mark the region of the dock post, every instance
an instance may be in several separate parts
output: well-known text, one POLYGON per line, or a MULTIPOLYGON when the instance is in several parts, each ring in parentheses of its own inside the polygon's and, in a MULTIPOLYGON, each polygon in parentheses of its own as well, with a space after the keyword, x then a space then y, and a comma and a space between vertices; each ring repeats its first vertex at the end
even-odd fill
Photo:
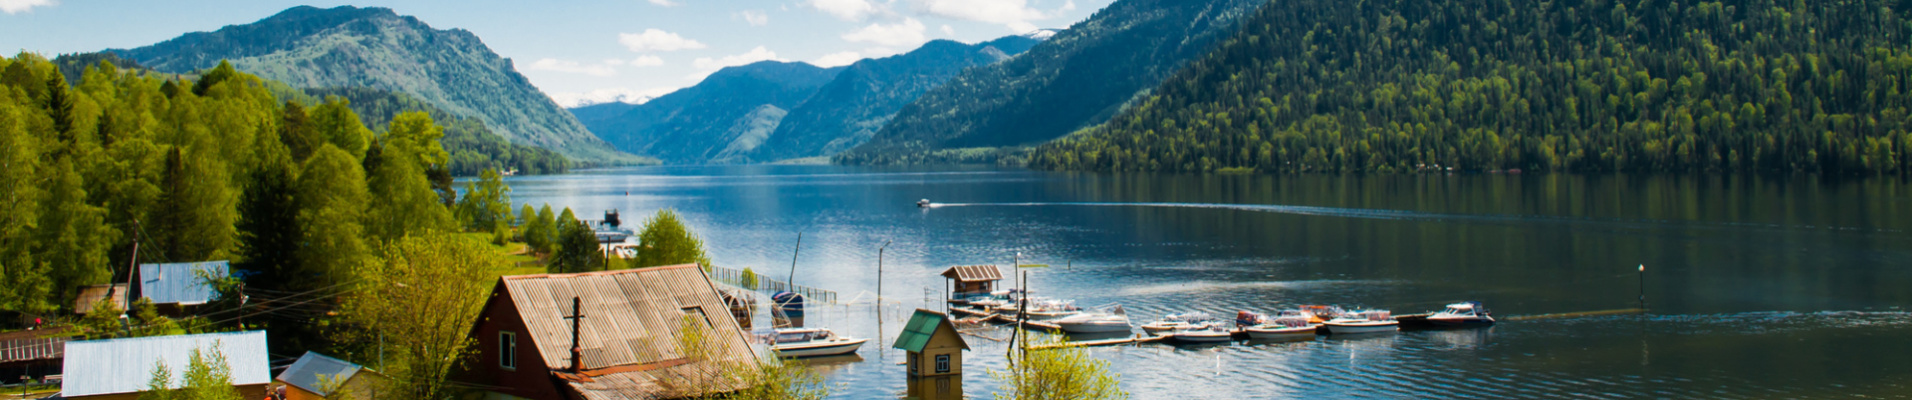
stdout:
POLYGON ((1644 282, 1645 278, 1644 271, 1644 264, 1640 264, 1638 268, 1639 274, 1638 282, 1639 280, 1639 307, 1643 313, 1646 309, 1644 290, 1644 282))

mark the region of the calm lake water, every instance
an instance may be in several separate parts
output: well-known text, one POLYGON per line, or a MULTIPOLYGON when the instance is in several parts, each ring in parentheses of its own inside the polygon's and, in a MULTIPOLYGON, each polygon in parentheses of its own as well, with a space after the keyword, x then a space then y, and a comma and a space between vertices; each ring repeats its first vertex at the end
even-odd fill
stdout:
MULTIPOLYGON (((898 398, 907 390, 901 351, 888 348, 911 308, 940 306, 941 270, 952 265, 1008 264, 1018 251, 1026 263, 1053 265, 1030 273, 1031 288, 1087 306, 1119 302, 1138 323, 1171 313, 1197 310, 1228 317, 1238 310, 1270 311, 1302 302, 1423 312, 1453 301, 1482 300, 1500 317, 1632 308, 1639 302, 1641 263, 1649 314, 1504 322, 1489 329, 1401 333, 1374 337, 1216 346, 1145 345, 1095 348, 1136 398, 1662 397, 1758 398, 1912 397, 1912 184, 1896 178, 1836 181, 1807 176, 1773 178, 1516 175, 1103 175, 984 169, 902 170, 815 166, 634 168, 508 179, 515 202, 570 207, 587 219, 615 207, 631 225, 658 208, 676 208, 703 239, 714 263, 782 278, 790 273, 793 245, 803 233, 795 283, 837 291, 844 302, 863 294, 858 304, 811 311, 808 323, 872 340, 855 357, 816 361, 840 398, 898 398), (877 288, 878 249, 885 241, 883 294, 891 302, 880 321, 870 299, 877 288), (950 206, 921 210, 912 203, 925 198, 950 206)), ((1005 343, 971 336, 959 389, 971 398, 989 398, 1000 385, 984 371, 1005 366, 1005 343)), ((1006 339, 1007 330, 984 331, 982 335, 1006 339)))

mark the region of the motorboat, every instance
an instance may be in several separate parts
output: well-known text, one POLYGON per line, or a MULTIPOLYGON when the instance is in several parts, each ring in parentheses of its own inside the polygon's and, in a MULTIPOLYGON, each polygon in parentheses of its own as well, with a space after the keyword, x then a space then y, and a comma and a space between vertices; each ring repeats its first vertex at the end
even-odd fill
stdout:
POLYGON ((1208 314, 1197 312, 1180 314, 1168 314, 1161 319, 1142 326, 1145 332, 1152 335, 1163 336, 1173 331, 1187 329, 1204 329, 1213 327, 1217 325, 1208 314))
POLYGON ((1478 300, 1447 305, 1444 310, 1431 314, 1426 318, 1427 322, 1434 325, 1450 327, 1467 326, 1485 326, 1494 324, 1495 320, 1491 317, 1491 313, 1478 300))
POLYGON ((1070 333, 1089 333, 1130 332, 1132 328, 1124 310, 1119 306, 1113 306, 1104 311, 1088 311, 1049 321, 1058 326, 1064 331, 1070 333))
POLYGON ((1350 314, 1345 310, 1337 306, 1323 305, 1303 305, 1298 307, 1298 312, 1308 313, 1311 322, 1318 323, 1323 323, 1330 320, 1350 314))
POLYGON ((1178 329, 1169 332, 1167 336, 1171 339, 1182 342, 1191 343, 1209 343, 1228 342, 1233 340, 1233 333, 1217 325, 1211 324, 1200 328, 1178 329))
POLYGON ((921 199, 916 203, 919 208, 926 208, 930 207, 932 203, 927 199, 921 199))
POLYGON ((1332 334, 1347 334, 1389 332, 1398 331, 1398 321, 1394 319, 1389 311, 1383 310, 1370 310, 1350 313, 1322 323, 1332 334))
POLYGON ((1293 340, 1314 337, 1321 325, 1313 322, 1306 316, 1295 315, 1279 317, 1253 326, 1244 327, 1243 331, 1253 340, 1293 340))
POLYGON ((772 338, 772 347, 783 357, 813 357, 832 356, 853 353, 859 349, 861 345, 869 340, 838 335, 826 328, 786 328, 775 330, 775 334, 772 338))
POLYGON ((1035 299, 1031 298, 1027 311, 1021 311, 1031 320, 1048 320, 1080 314, 1082 310, 1071 301, 1048 299, 1035 299))

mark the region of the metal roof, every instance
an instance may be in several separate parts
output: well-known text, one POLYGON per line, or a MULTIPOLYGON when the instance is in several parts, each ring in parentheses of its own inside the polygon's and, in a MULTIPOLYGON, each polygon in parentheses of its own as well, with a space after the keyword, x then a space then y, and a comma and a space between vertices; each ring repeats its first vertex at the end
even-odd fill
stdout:
POLYGON ((274 379, 321 396, 326 396, 330 394, 325 389, 321 378, 330 380, 336 384, 342 384, 364 369, 359 365, 308 351, 274 379))
MULTIPOLYGON (((955 328, 949 322, 946 314, 923 309, 917 309, 910 319, 892 347, 912 352, 921 352, 940 328, 945 325, 949 325, 953 333, 955 328)), ((963 343, 963 348, 968 349, 966 341, 962 341, 959 335, 958 340, 963 343)))
POLYGON ((77 330, 69 326, 0 333, 0 363, 54 360, 63 358, 65 344, 72 340, 77 330))
POLYGON ((93 285, 84 287, 76 299, 74 306, 74 313, 82 315, 89 313, 96 303, 104 299, 110 299, 115 306, 122 310, 127 310, 126 297, 128 285, 123 284, 93 285))
POLYGON ((992 281, 997 281, 1003 279, 1002 275, 996 265, 973 265, 971 266, 958 266, 952 267, 943 272, 941 275, 947 278, 956 279, 963 282, 992 281))
POLYGON ((70 342, 66 344, 65 374, 61 395, 69 397, 140 392, 146 390, 156 366, 162 364, 173 372, 174 387, 182 386, 192 350, 217 350, 226 357, 233 385, 252 385, 269 383, 271 379, 266 334, 263 330, 242 332, 150 337, 70 342))
POLYGON ((230 266, 227 260, 190 263, 140 264, 140 297, 149 299, 156 304, 168 304, 195 305, 207 303, 216 297, 217 293, 195 272, 204 270, 214 277, 229 277, 230 266))
POLYGON ((563 370, 571 365, 571 321, 563 317, 572 313, 572 298, 578 298, 584 318, 578 329, 584 375, 592 377, 587 381, 569 381, 571 386, 586 398, 645 398, 636 393, 660 393, 672 375, 702 373, 707 363, 689 361, 680 346, 683 319, 698 307, 713 330, 709 360, 725 362, 755 362, 757 357, 706 273, 696 264, 577 274, 512 276, 500 278, 500 290, 506 290, 529 332, 529 336, 546 365, 563 370))

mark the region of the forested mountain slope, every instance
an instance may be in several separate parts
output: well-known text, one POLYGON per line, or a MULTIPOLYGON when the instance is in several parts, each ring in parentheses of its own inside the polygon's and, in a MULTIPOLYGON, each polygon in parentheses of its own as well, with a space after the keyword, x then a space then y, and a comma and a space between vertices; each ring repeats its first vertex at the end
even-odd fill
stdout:
POLYGON ((1041 143, 1108 119, 1141 91, 1154 87, 1189 60, 1200 57, 1237 29, 1239 20, 1265 1, 1261 0, 1120 0, 1015 58, 994 65, 967 70, 946 84, 928 92, 900 110, 869 142, 836 156, 834 162, 852 164, 900 164, 978 160, 963 160, 958 148, 1014 146, 1041 143))
POLYGON ((413 17, 399 16, 389 9, 341 7, 326 10, 302 5, 251 24, 228 26, 212 32, 196 32, 150 46, 126 50, 109 50, 155 70, 174 74, 209 69, 224 59, 243 71, 301 88, 368 87, 407 93, 449 112, 478 118, 511 142, 549 148, 587 162, 637 162, 635 158, 615 152, 520 75, 509 60, 497 56, 476 35, 460 29, 436 30, 413 17))
POLYGON ((1912 21, 1903 16, 1912 3, 1890 0, 1704 2, 1690 0, 1509 2, 1493 0, 1272 1, 1221 47, 1162 84, 1151 97, 1105 124, 1042 147, 1032 154, 1032 168, 1115 171, 1206 171, 1227 168, 1251 168, 1264 171, 1401 171, 1439 167, 1465 170, 1626 171, 1814 171, 1843 174, 1902 172, 1912 163, 1911 105, 1912 21))
POLYGON ((389 131, 389 122, 401 113, 414 111, 425 112, 444 129, 445 136, 439 140, 450 156, 449 171, 453 176, 478 176, 484 169, 496 169, 502 173, 515 172, 521 174, 554 174, 568 172, 570 162, 564 156, 548 149, 509 143, 493 132, 481 120, 459 116, 433 106, 407 94, 372 88, 329 88, 325 89, 305 89, 304 92, 317 99, 328 99, 335 95, 346 100, 351 110, 357 113, 362 123, 377 132, 389 131))
MULTIPOLYGON (((742 66, 727 67, 712 74, 696 85, 665 95, 633 107, 618 116, 587 121, 590 130, 625 152, 655 157, 668 163, 702 163, 715 158, 733 145, 742 146, 768 136, 789 110, 800 104, 836 75, 842 68, 822 68, 799 62, 764 61, 742 66)), ((585 108, 626 107, 618 104, 604 104, 585 108)))
POLYGON ((902 107, 922 94, 946 82, 966 68, 996 63, 1027 50, 1041 40, 1023 36, 1009 36, 991 41, 972 45, 946 40, 932 41, 911 52, 890 57, 861 60, 849 66, 781 120, 776 129, 763 143, 744 155, 720 154, 714 162, 762 162, 831 155, 865 142, 902 107))

